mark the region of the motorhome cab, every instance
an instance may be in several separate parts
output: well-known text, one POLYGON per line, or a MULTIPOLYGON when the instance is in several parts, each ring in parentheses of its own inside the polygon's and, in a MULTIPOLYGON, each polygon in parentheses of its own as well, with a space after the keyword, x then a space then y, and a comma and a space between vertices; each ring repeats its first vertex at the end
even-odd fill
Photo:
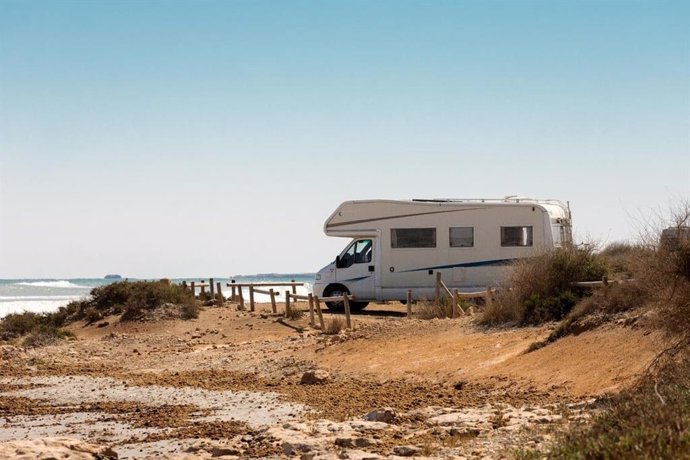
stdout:
POLYGON ((568 206, 558 200, 541 200, 518 197, 507 197, 503 199, 418 200, 404 201, 382 200, 349 201, 342 203, 325 222, 324 231, 328 236, 346 237, 353 239, 333 262, 317 272, 313 293, 321 298, 348 293, 357 299, 352 305, 353 310, 363 308, 372 300, 405 300, 407 289, 412 289, 415 298, 433 298, 435 290, 435 273, 441 271, 444 282, 450 287, 467 291, 499 284, 505 277, 511 261, 537 254, 545 249, 558 247, 571 243, 571 215, 568 206))

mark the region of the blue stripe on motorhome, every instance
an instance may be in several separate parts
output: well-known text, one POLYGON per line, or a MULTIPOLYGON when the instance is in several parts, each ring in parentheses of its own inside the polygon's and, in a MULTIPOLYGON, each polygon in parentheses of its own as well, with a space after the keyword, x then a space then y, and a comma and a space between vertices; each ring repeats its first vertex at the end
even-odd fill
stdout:
POLYGON ((343 280, 343 282, 354 281, 358 281, 366 279, 372 276, 370 275, 368 276, 367 276, 356 278, 351 279, 343 280))
POLYGON ((495 260, 490 260, 474 262, 453 264, 449 265, 436 266, 426 267, 400 271, 399 273, 429 270, 435 269, 460 268, 467 268, 487 266, 496 266, 505 265, 511 262, 516 259, 499 259, 495 260))

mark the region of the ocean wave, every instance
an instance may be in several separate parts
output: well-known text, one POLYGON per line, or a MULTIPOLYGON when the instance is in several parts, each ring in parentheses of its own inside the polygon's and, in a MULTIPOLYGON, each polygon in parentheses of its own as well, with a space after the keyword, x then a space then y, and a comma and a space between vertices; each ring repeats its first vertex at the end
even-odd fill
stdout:
POLYGON ((57 281, 42 281, 20 282, 14 284, 24 286, 36 287, 57 288, 78 288, 89 289, 89 287, 76 284, 66 280, 61 280, 57 281))
POLYGON ((42 300, 50 301, 75 300, 83 298, 83 296, 66 295, 46 296, 10 296, 0 295, 0 302, 19 301, 44 301, 42 300))

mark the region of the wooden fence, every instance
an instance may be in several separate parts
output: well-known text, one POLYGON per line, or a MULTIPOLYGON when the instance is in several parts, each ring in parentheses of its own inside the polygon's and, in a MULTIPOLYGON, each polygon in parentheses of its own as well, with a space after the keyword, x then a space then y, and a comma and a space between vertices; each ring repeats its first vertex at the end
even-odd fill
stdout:
MULTIPOLYGON (((273 313, 277 313, 276 298, 280 293, 273 289, 273 287, 290 286, 293 294, 296 295, 296 287, 305 285, 292 279, 290 282, 266 282, 244 283, 236 283, 234 279, 230 282, 225 284, 229 287, 231 287, 231 300, 238 302, 241 309, 245 309, 245 302, 242 291, 242 287, 248 287, 249 291, 249 303, 250 311, 255 311, 255 305, 254 294, 258 293, 270 296, 273 313), (268 290, 258 289, 263 287, 271 287, 268 290)), ((288 294, 290 291, 286 291, 288 294)))
MULTIPOLYGON (((441 272, 436 271, 436 294, 435 299, 437 303, 441 302, 443 298, 448 298, 451 303, 452 309, 451 318, 457 318, 461 312, 465 315, 473 314, 473 310, 470 305, 467 309, 463 308, 463 300, 474 299, 480 298, 484 300, 486 306, 490 306, 493 301, 493 290, 489 287, 482 291, 472 292, 459 292, 458 288, 451 289, 443 282, 441 272)), ((409 305, 412 295, 412 291, 408 290, 407 302, 408 304, 408 317, 411 317, 411 309, 409 305)))
POLYGON ((200 282, 190 281, 188 285, 187 281, 182 281, 182 286, 186 288, 189 286, 191 289, 191 294, 192 298, 196 298, 196 291, 198 287, 201 293, 205 294, 207 288, 208 288, 212 299, 215 299, 218 305, 222 306, 224 299, 221 288, 221 283, 217 281, 214 285, 214 279, 210 277, 208 282, 203 280, 200 282))
POLYGON ((574 287, 589 288, 594 289, 607 287, 607 286, 615 284, 624 283, 635 282, 635 279, 621 279, 609 280, 606 276, 601 279, 603 280, 596 281, 592 281, 574 282, 570 285, 574 287))
POLYGON ((352 330, 352 325, 350 301, 354 300, 354 296, 348 295, 325 297, 320 298, 312 294, 304 295, 299 295, 285 291, 285 316, 289 316, 290 304, 290 299, 299 300, 304 300, 308 301, 309 311, 310 326, 315 327, 315 312, 318 317, 319 323, 321 330, 325 330, 325 325, 321 308, 321 301, 326 302, 343 302, 347 328, 352 330))

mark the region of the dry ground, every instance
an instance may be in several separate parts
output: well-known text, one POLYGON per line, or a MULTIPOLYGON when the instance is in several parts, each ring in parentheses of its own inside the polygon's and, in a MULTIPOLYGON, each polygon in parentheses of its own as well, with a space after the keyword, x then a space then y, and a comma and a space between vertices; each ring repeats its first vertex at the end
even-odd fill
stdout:
POLYGON ((0 440, 66 437, 111 447, 122 458, 156 457, 371 458, 402 456, 455 458, 512 457, 516 448, 539 448, 549 443, 553 433, 589 416, 592 399, 630 383, 665 345, 660 335, 649 328, 614 323, 562 340, 531 353, 525 353, 529 345, 548 336, 553 326, 510 329, 485 329, 476 325, 473 317, 426 321, 404 318, 404 305, 370 305, 364 313, 354 316, 355 330, 329 336, 309 327, 308 315, 294 322, 269 313, 267 305, 259 305, 256 312, 238 311, 233 303, 222 307, 208 307, 196 321, 169 320, 143 323, 121 323, 115 316, 92 326, 71 325, 76 339, 36 350, 7 345, 0 349, 0 440), (331 375, 320 385, 300 384, 305 370, 324 369, 331 375), (382 409, 366 419, 365 414, 382 409))

